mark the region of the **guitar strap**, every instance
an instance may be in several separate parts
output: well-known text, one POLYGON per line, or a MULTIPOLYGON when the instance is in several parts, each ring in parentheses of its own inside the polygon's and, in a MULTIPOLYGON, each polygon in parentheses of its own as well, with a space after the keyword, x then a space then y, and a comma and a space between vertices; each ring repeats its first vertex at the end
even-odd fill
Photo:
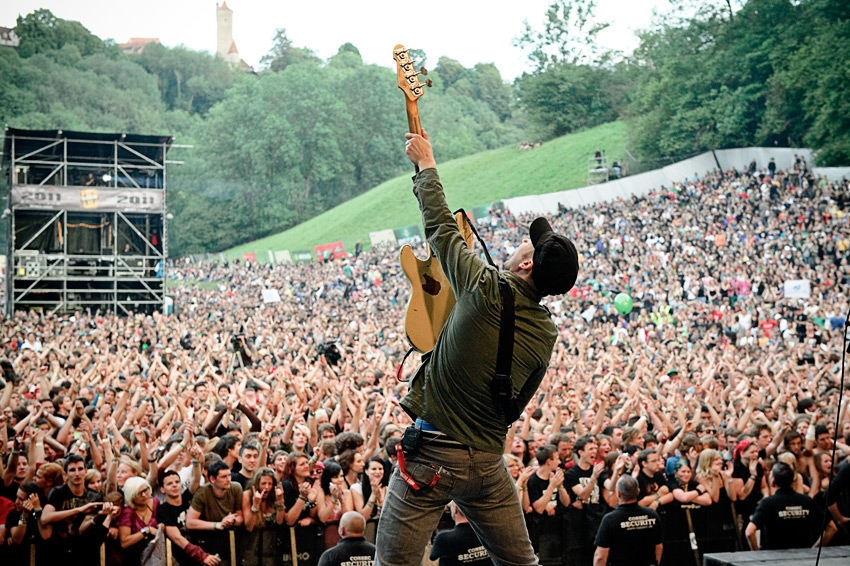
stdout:
POLYGON ((511 377, 512 359, 514 339, 515 318, 513 293, 508 282, 500 276, 499 281, 499 288, 502 299, 500 329, 495 375, 491 386, 496 402, 502 406, 506 423, 508 427, 519 418, 520 412, 517 401, 513 393, 513 387, 511 377))
MULTIPOLYGON (((496 404, 502 406, 504 416, 508 427, 519 418, 520 410, 513 392, 513 387, 511 377, 515 322, 514 297, 510 284, 500 275, 498 279, 501 298, 501 314, 499 338, 495 373, 491 388, 496 404)), ((464 211, 463 217, 480 243, 487 261, 491 266, 496 267, 490 255, 487 247, 477 230, 464 211)))

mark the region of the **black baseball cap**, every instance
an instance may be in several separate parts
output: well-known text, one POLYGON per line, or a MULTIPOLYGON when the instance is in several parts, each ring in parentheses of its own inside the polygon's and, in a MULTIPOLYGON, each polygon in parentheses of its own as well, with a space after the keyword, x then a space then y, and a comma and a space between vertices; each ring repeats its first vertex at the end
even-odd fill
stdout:
POLYGON ((531 242, 534 248, 532 272, 531 276, 537 290, 543 295, 558 295, 566 293, 574 286, 578 274, 579 264, 577 251, 573 243, 565 236, 554 232, 549 223, 544 217, 538 217, 531 223, 529 231, 531 242))

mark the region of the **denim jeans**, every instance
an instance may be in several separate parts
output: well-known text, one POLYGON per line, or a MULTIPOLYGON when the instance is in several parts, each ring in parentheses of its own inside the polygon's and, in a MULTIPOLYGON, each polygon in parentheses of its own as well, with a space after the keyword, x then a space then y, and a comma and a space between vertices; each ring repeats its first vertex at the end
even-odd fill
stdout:
POLYGON ((444 443, 430 443, 426 440, 418 454, 407 458, 406 471, 421 487, 418 491, 414 490, 401 478, 397 467, 392 474, 377 532, 375 566, 420 566, 424 550, 447 504, 453 500, 469 520, 474 530, 496 565, 525 566, 538 564, 527 531, 518 495, 501 455, 468 448, 446 447, 444 443), (434 474, 433 464, 439 467, 440 478, 433 488, 427 487, 434 474))

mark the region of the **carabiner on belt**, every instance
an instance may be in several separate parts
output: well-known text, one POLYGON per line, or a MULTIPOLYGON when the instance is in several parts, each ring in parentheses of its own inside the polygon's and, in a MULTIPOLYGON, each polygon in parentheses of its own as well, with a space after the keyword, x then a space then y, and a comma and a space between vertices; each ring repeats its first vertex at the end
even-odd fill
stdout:
MULTIPOLYGON (((421 488, 413 478, 406 472, 406 462, 403 450, 400 442, 396 447, 398 459, 399 472, 402 479, 415 491, 419 491, 421 488)), ((433 488, 438 482, 441 476, 440 472, 442 468, 431 464, 431 468, 435 469, 435 475, 427 486, 429 488, 433 488)))

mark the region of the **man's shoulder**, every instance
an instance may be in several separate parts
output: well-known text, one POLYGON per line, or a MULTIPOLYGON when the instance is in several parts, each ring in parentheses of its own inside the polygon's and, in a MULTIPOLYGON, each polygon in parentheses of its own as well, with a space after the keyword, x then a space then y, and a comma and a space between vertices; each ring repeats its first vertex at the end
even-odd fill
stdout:
POLYGON ((209 483, 198 488, 194 493, 191 499, 191 504, 193 508, 204 503, 208 498, 213 497, 211 487, 209 483))
POLYGON ((340 540, 337 546, 339 546, 352 550, 371 552, 373 557, 377 547, 372 543, 368 541, 363 537, 348 537, 340 540))
POLYGON ((241 470, 239 471, 231 471, 231 477, 232 485, 238 485, 244 490, 247 486, 251 480, 251 477, 243 475, 241 470))
POLYGON ((60 503, 72 496, 70 489, 66 484, 61 484, 63 485, 56 486, 51 489, 48 495, 48 504, 56 506, 55 501, 60 503))
POLYGON ((67 491, 68 488, 66 484, 62 484, 54 487, 49 490, 48 494, 48 498, 58 497, 64 495, 67 491))
POLYGON ((474 538, 475 541, 478 541, 477 536, 469 523, 461 523, 451 529, 442 531, 435 536, 434 541, 435 546, 438 542, 445 543, 450 543, 467 538, 474 538))
POLYGON ((811 508, 815 506, 813 499, 806 494, 799 493, 790 489, 787 491, 775 494, 769 497, 774 499, 774 501, 785 505, 792 505, 801 506, 807 508, 811 508))

